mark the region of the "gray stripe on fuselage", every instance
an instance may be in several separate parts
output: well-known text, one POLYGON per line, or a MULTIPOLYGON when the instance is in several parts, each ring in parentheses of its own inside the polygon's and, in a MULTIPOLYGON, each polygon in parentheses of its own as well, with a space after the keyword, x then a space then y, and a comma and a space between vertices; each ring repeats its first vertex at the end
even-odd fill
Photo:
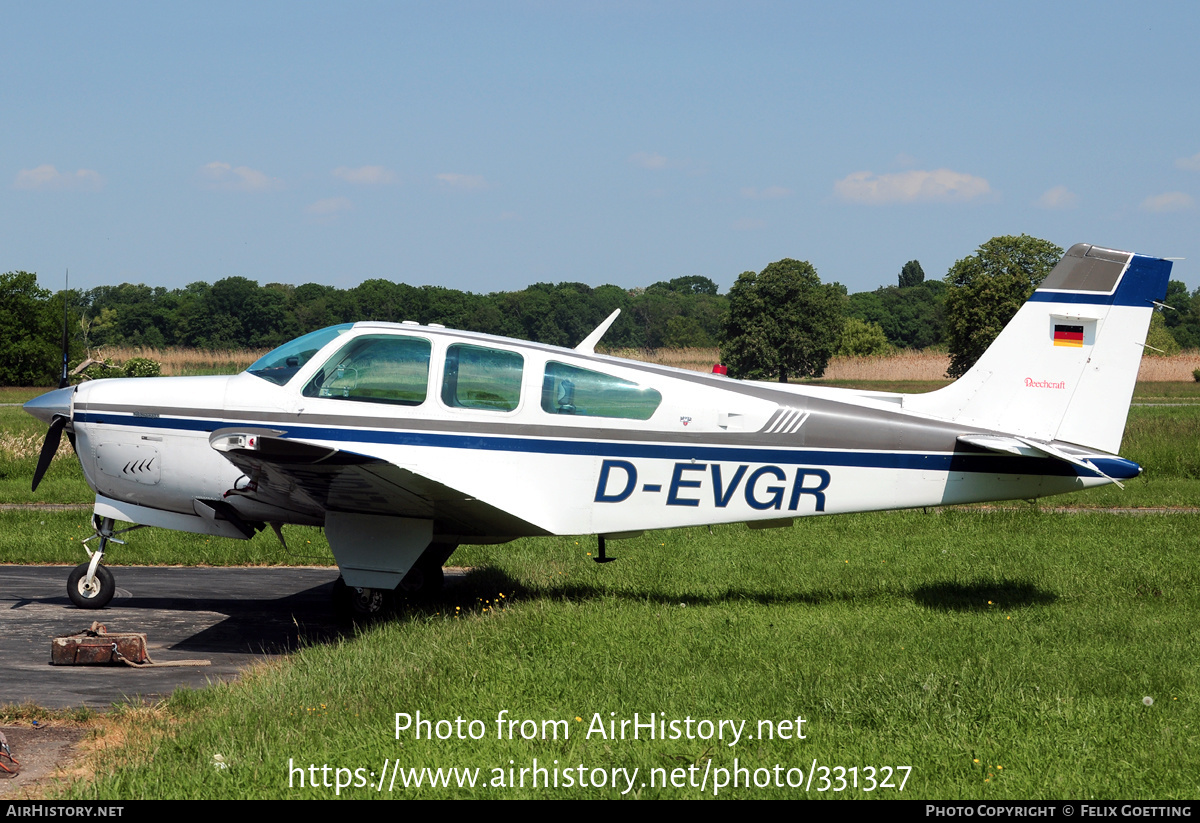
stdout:
MULTIPOLYGON (((247 425, 324 426, 336 428, 438 432, 555 439, 780 448, 809 448, 861 451, 948 453, 963 450, 957 439, 962 434, 998 434, 994 431, 812 397, 787 395, 787 402, 806 401, 808 417, 796 431, 758 432, 672 432, 589 427, 585 428, 493 421, 456 421, 311 414, 187 408, 92 403, 77 411, 92 413, 132 413, 214 420, 214 430, 244 421, 247 425)), ((1059 447, 1081 455, 1106 454, 1058 442, 1059 447)), ((151 422, 142 416, 140 424, 151 422)))

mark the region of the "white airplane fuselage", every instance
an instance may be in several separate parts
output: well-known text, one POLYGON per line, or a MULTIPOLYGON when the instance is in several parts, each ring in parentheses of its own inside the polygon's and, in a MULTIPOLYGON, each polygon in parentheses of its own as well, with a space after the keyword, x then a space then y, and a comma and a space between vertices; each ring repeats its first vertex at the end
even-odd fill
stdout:
MULTIPOLYGON (((392 406, 299 396, 304 375, 282 387, 250 375, 98 381, 77 388, 74 411, 77 446, 86 478, 96 493, 114 501, 194 515, 194 499, 222 500, 244 474, 209 443, 214 430, 259 428, 340 450, 368 454, 423 475, 511 513, 548 534, 600 534, 715 523, 784 519, 798 516, 1044 496, 1107 483, 1103 476, 1043 472, 1053 466, 992 454, 956 455, 956 437, 970 430, 906 410, 891 397, 812 387, 746 383, 597 356, 581 358, 571 351, 406 325, 396 331, 434 341, 430 373, 438 374, 439 354, 450 342, 488 342, 524 356, 521 402, 511 412, 449 408, 438 402, 436 381, 422 407, 392 406), (546 359, 580 364, 658 390, 664 399, 650 421, 547 415, 538 402, 546 359)), ((247 519, 323 525, 321 517, 236 496, 233 504, 247 519)), ((362 323, 355 331, 378 333, 383 326, 362 323)), ((516 534, 477 535, 502 539, 516 534)))

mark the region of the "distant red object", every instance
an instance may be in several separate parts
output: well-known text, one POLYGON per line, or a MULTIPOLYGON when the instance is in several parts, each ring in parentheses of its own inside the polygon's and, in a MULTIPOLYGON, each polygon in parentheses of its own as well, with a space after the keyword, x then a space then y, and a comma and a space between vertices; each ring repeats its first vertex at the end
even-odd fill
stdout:
POLYGON ((712 368, 712 373, 718 375, 727 376, 727 367, 717 362, 712 368))

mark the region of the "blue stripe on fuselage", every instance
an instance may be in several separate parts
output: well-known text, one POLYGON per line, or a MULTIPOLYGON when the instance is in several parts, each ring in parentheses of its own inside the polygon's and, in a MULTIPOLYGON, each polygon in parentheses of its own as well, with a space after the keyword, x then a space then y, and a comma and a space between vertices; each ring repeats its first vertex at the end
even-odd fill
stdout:
MULTIPOLYGON (((151 418, 109 413, 78 412, 74 419, 84 423, 207 433, 226 428, 263 427, 283 431, 285 437, 352 444, 367 443, 421 447, 563 455, 789 465, 826 466, 1018 475, 1087 476, 1070 464, 1055 459, 976 453, 952 453, 920 454, 877 451, 824 450, 707 445, 648 443, 624 441, 568 440, 475 434, 459 434, 281 424, 274 422, 233 421, 178 418, 151 418)), ((1138 476, 1139 466, 1119 457, 1103 458, 1106 475, 1120 480, 1138 476)))

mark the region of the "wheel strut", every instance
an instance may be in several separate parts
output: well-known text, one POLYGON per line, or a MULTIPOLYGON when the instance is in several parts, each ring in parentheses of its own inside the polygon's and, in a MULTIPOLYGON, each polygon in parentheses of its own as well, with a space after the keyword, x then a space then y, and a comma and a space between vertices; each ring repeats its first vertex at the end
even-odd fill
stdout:
POLYGON ((136 525, 117 531, 114 518, 94 516, 92 521, 96 533, 83 541, 84 547, 90 558, 88 563, 82 564, 72 571, 68 579, 68 594, 73 603, 80 608, 97 609, 105 607, 111 600, 115 593, 115 584, 113 576, 107 568, 101 565, 107 546, 111 542, 124 546, 124 541, 117 538, 116 535, 143 527, 136 525), (88 549, 87 543, 98 538, 99 542, 95 550, 88 549))
POLYGON ((100 564, 104 554, 110 541, 124 546, 124 541, 115 538, 115 522, 113 518, 102 518, 94 515, 93 522, 95 533, 83 541, 84 547, 90 558, 86 582, 90 585, 100 564), (88 549, 86 544, 92 540, 99 538, 98 548, 94 551, 88 549))

